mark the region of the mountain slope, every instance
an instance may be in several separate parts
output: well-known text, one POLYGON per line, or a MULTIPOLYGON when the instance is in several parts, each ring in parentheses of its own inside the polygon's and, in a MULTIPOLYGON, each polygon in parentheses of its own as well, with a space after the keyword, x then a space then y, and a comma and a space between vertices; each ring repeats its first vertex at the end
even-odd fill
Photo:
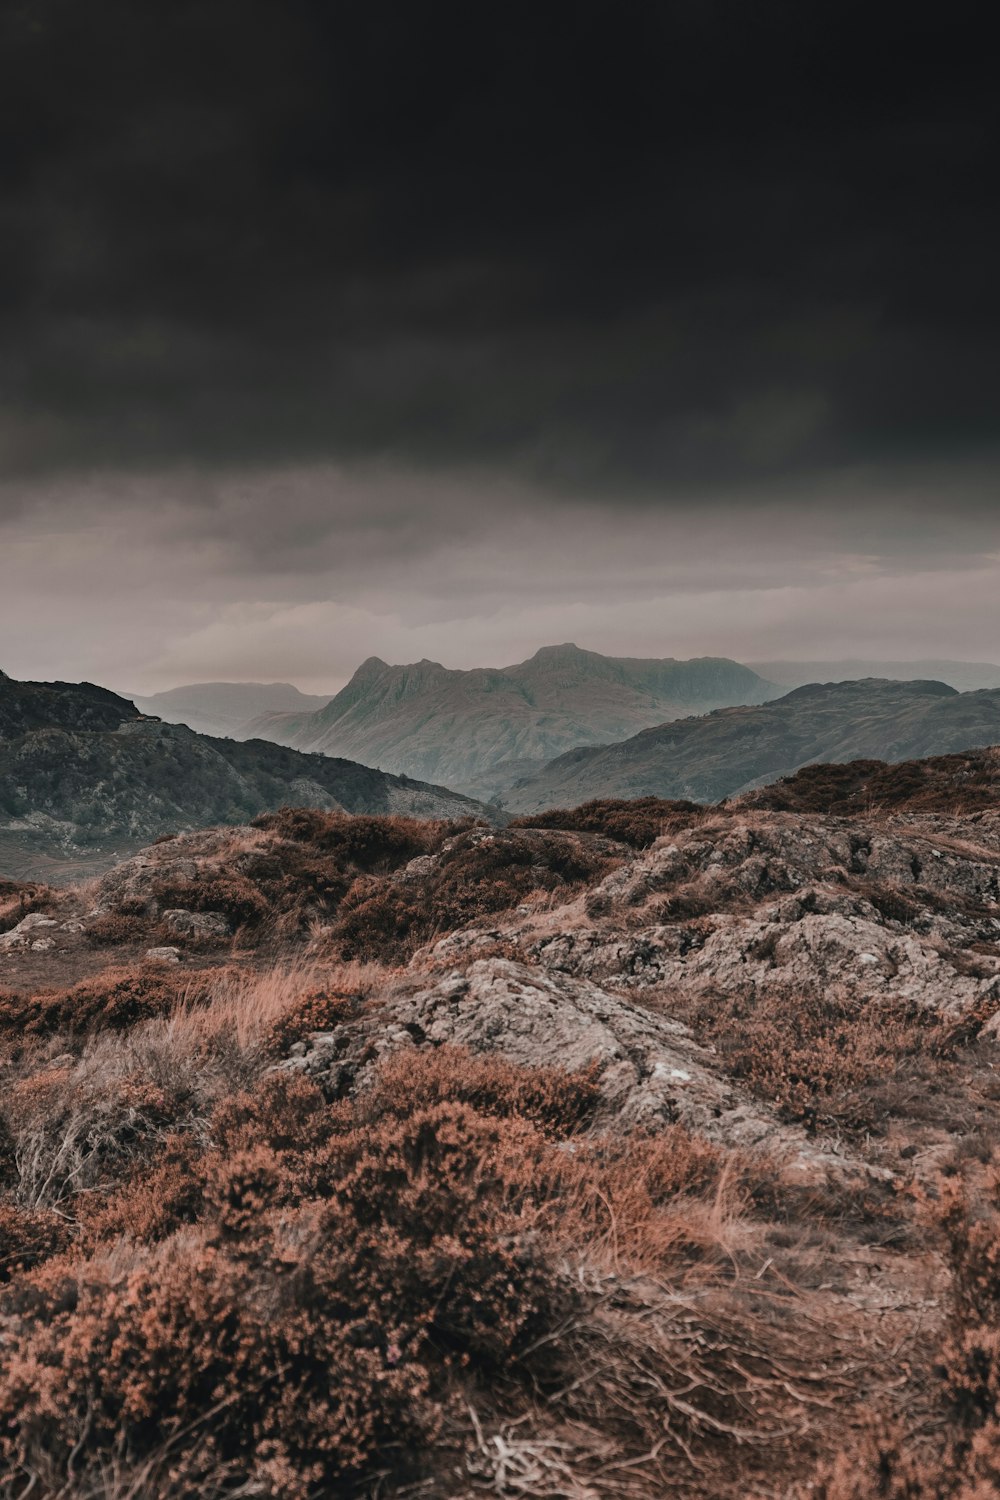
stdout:
POLYGON ((264 714, 279 713, 311 713, 323 707, 329 700, 329 696, 306 695, 289 683, 212 682, 184 685, 149 696, 133 698, 142 713, 154 715, 170 723, 183 723, 196 732, 209 735, 243 739, 247 737, 246 728, 248 722, 264 714))
POLYGON ((963 692, 1000 687, 1000 663, 957 661, 942 659, 914 660, 907 661, 847 659, 841 660, 752 662, 747 665, 771 682, 792 688, 809 684, 860 680, 867 678, 885 678, 897 681, 935 680, 943 682, 963 692))
POLYGON ((689 661, 605 657, 569 644, 541 649, 530 660, 504 669, 451 670, 429 660, 405 666, 391 666, 374 656, 363 663, 347 686, 321 710, 310 715, 266 716, 247 727, 257 734, 306 750, 349 756, 405 774, 429 778, 484 795, 509 784, 519 774, 576 745, 604 743, 658 722, 735 703, 762 703, 781 691, 746 668, 727 659, 705 658, 689 661))
POLYGON ((0 860, 26 874, 33 861, 47 870, 52 857, 74 858, 83 847, 98 855, 184 828, 240 823, 262 812, 287 803, 354 812, 405 812, 425 816, 460 816, 481 810, 477 804, 447 790, 392 776, 347 760, 305 754, 264 741, 238 742, 199 735, 187 728, 143 717, 129 701, 90 685, 17 683, 0 677, 0 860))
POLYGON ((901 683, 870 679, 858 682, 806 686, 766 705, 725 709, 648 729, 625 741, 595 748, 581 747, 552 761, 540 774, 517 782, 509 797, 510 806, 521 811, 570 806, 592 798, 654 796, 713 801, 773 780, 811 762, 875 758, 894 762, 1000 743, 1000 689, 961 694, 944 684, 932 682, 901 683))

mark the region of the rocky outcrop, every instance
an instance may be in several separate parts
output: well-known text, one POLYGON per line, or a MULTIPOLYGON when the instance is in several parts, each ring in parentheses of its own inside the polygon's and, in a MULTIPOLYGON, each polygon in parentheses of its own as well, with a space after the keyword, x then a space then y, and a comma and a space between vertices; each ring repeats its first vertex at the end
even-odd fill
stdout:
POLYGON ((762 1147, 790 1181, 798 1185, 826 1181, 859 1182, 885 1174, 830 1146, 810 1141, 803 1131, 781 1124, 767 1107, 750 1099, 720 1074, 710 1050, 699 1046, 686 1026, 587 980, 498 958, 475 960, 468 967, 442 976, 431 985, 390 995, 368 1028, 339 1027, 335 1032, 315 1034, 281 1066, 311 1076, 334 1094, 364 1087, 373 1067, 386 1055, 411 1047, 457 1046, 474 1053, 489 1053, 528 1067, 555 1062, 570 1070, 598 1068, 602 1104, 599 1125, 618 1131, 655 1130, 675 1121, 708 1138, 748 1152, 762 1147))
POLYGON ((624 862, 571 907, 450 934, 427 951, 426 960, 443 967, 473 960, 503 942, 546 971, 570 974, 627 992, 659 987, 666 993, 759 994, 775 990, 807 996, 834 986, 848 998, 910 1002, 951 1015, 1000 999, 1000 814, 981 815, 975 822, 929 816, 880 822, 737 812, 714 816, 624 862))
POLYGON ((205 912, 198 912, 182 909, 171 909, 163 912, 161 919, 162 927, 168 934, 190 940, 216 941, 226 939, 231 933, 230 923, 222 913, 209 911, 205 912))

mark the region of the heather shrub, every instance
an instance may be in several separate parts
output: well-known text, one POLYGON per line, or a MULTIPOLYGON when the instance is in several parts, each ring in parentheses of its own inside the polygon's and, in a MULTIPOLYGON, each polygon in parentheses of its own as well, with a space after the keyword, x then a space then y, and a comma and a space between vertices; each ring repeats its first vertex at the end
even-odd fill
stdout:
MULTIPOLYGON (((333 1113, 342 1128, 326 1142, 322 1198, 289 1203, 280 1148, 263 1142, 205 1157, 202 1220, 153 1246, 136 1246, 127 1258, 98 1252, 83 1261, 64 1256, 35 1271, 0 1307, 10 1336, 0 1379, 0 1449, 10 1469, 30 1474, 42 1460, 64 1470, 76 1445, 79 1469, 124 1449, 137 1457, 157 1451, 179 1427, 199 1433, 180 1469, 183 1494, 195 1496, 206 1473, 263 1486, 264 1493, 300 1496, 359 1477, 388 1451, 413 1450, 431 1441, 450 1402, 451 1374, 472 1361, 479 1372, 505 1367, 569 1309, 569 1295, 541 1258, 524 1211, 524 1163, 545 1149, 529 1124, 486 1117, 463 1105, 441 1105, 398 1119, 358 1124, 333 1113)), ((275 1098, 257 1115, 277 1122, 275 1098)))
POLYGON ((329 1108, 320 1089, 313 1083, 296 1073, 277 1071, 264 1076, 254 1089, 236 1092, 221 1100, 213 1112, 210 1123, 211 1141, 226 1156, 262 1146, 272 1150, 308 1156, 324 1145, 334 1130, 344 1126, 341 1114, 329 1108))
POLYGON ((27 1270, 65 1249, 70 1241, 70 1228, 64 1216, 50 1210, 27 1210, 15 1204, 0 1204, 0 1284, 6 1283, 23 1271, 27 1270))
POLYGON ((268 917, 270 908, 267 901, 252 881, 243 876, 214 876, 193 880, 158 880, 153 882, 150 893, 160 910, 180 909, 201 913, 215 912, 224 915, 233 929, 258 927, 268 917))
POLYGON ((113 911, 102 914, 87 926, 86 936, 88 943, 95 947, 123 946, 141 941, 148 928, 148 920, 139 915, 126 913, 119 911, 113 911))
POLYGON ((508 823, 509 828, 550 829, 599 834, 639 849, 646 848, 665 833, 678 831, 689 826, 707 813, 707 809, 692 802, 645 797, 632 800, 610 799, 593 800, 572 809, 555 809, 538 814, 515 817, 508 823))
POLYGON ((950 1279, 950 1318, 944 1339, 932 1366, 944 1417, 934 1427, 932 1444, 922 1433, 918 1444, 897 1426, 869 1422, 857 1440, 821 1467, 811 1483, 796 1493, 796 1500, 818 1496, 822 1500, 990 1500, 1000 1486, 1000 1171, 994 1163, 986 1171, 980 1190, 973 1195, 958 1177, 940 1178, 928 1218, 941 1238, 950 1279))
POLYGON ((335 857, 340 865, 359 871, 384 873, 398 868, 413 858, 438 846, 449 830, 458 826, 397 816, 352 816, 309 809, 284 807, 275 813, 257 817, 253 825, 296 843, 309 844, 316 852, 335 857))
POLYGON ((877 1129, 881 1118, 892 1111, 892 1095, 906 1077, 917 1079, 931 1068, 933 1055, 942 1056, 941 1031, 933 1014, 915 1004, 879 999, 859 1003, 833 990, 792 997, 777 991, 760 994, 713 994, 700 997, 684 1013, 700 1037, 712 1043, 730 1075, 746 1084, 756 1094, 774 1104, 783 1119, 804 1124, 809 1130, 830 1121, 864 1130, 877 1129))
POLYGON ((752 793, 746 798, 753 806, 789 812, 846 815, 877 812, 974 812, 996 807, 1000 793, 1000 765, 994 753, 987 749, 896 763, 862 759, 848 763, 809 765, 769 786, 752 793))
POLYGON ((23 883, 0 877, 0 934, 10 930, 26 916, 34 912, 50 910, 52 906, 54 894, 49 887, 32 883, 23 883))
POLYGON ((190 1134, 169 1133, 158 1142, 154 1161, 128 1162, 121 1180, 110 1193, 85 1195, 74 1203, 80 1244, 83 1250, 93 1252, 102 1241, 109 1242, 123 1236, 139 1244, 151 1245, 165 1239, 184 1225, 194 1224, 203 1212, 207 1155, 204 1143, 190 1134))
POLYGON ((381 1064, 377 1081, 360 1105, 374 1116, 389 1115, 400 1117, 417 1108, 426 1108, 445 1103, 465 1103, 483 1113, 502 1118, 517 1117, 527 1120, 545 1132, 561 1138, 573 1134, 591 1121, 600 1099, 599 1071, 594 1067, 574 1073, 555 1067, 522 1068, 495 1056, 475 1056, 460 1048, 445 1046, 432 1050, 403 1050, 381 1064))
POLYGON ((263 1039, 264 1050, 270 1055, 279 1056, 287 1054, 291 1046, 316 1032, 328 1031, 350 1019, 357 1009, 357 1000, 352 996, 333 993, 323 988, 308 990, 273 1022, 263 1039))
POLYGON ((205 978, 174 975, 161 964, 139 964, 109 968, 64 990, 44 990, 31 994, 0 991, 0 1029, 21 1036, 43 1036, 59 1031, 78 1033, 97 1028, 126 1029, 145 1019, 169 1014, 183 996, 193 999, 205 996, 205 978))
POLYGON ((613 852, 556 834, 547 838, 527 833, 496 832, 475 828, 453 837, 435 858, 431 867, 412 878, 358 876, 342 901, 330 935, 331 945, 344 956, 405 962, 418 947, 436 936, 516 906, 537 891, 571 891, 600 877, 621 861, 613 852))

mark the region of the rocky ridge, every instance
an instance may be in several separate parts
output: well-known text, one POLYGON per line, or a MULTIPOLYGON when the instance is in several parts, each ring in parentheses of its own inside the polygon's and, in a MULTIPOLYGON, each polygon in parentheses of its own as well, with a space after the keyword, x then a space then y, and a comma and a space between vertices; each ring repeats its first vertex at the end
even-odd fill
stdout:
POLYGON ((848 761, 863 757, 898 762, 988 746, 1000 742, 1000 689, 960 693, 942 683, 869 680, 800 687, 766 704, 724 709, 647 729, 627 740, 598 747, 580 747, 553 760, 539 773, 518 780, 509 793, 508 805, 521 813, 574 805, 598 797, 631 798, 652 796, 714 802, 778 780, 807 764, 848 761))
POLYGON ((732 703, 761 703, 781 692, 752 671, 725 658, 704 658, 687 661, 608 657, 567 644, 543 648, 527 661, 503 669, 452 670, 429 660, 403 666, 369 658, 335 699, 313 714, 265 715, 248 726, 248 731, 306 750, 348 756, 398 772, 440 782, 485 798, 571 746, 601 744, 652 724, 732 703))
POLYGON ((479 805, 449 790, 398 777, 349 761, 297 752, 265 741, 215 739, 141 715, 132 703, 91 685, 17 683, 6 677, 0 684, 0 850, 7 872, 25 877, 48 874, 52 863, 88 855, 96 869, 123 853, 179 828, 241 823, 263 811, 288 803, 349 812, 409 813, 427 817, 480 813, 479 805))

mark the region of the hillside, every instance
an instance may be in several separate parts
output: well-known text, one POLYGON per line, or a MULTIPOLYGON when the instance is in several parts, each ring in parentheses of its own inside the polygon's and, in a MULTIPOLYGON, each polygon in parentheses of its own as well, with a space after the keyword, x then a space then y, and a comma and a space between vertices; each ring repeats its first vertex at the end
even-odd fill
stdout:
POLYGON ((520 780, 508 795, 509 807, 523 812, 572 805, 591 798, 657 796, 715 801, 788 774, 809 762, 871 758, 898 761, 1000 743, 1000 689, 961 694, 944 684, 931 682, 899 683, 873 679, 839 684, 812 684, 764 705, 728 709, 651 728, 623 742, 595 748, 579 748, 554 760, 541 773, 520 780))
POLYGON ((159 841, 80 893, 0 883, 0 1468, 12 1495, 199 1500, 243 1493, 273 1500, 495 1496, 585 1500, 987 1500, 1000 1464, 1000 1087, 1000 756, 984 752, 908 766, 821 767, 717 809, 657 801, 594 804, 504 828, 291 810, 159 841), (802 811, 766 805, 778 793, 802 811))
POLYGON ((504 669, 451 670, 431 661, 392 667, 374 656, 361 665, 349 684, 323 708, 312 715, 264 716, 248 727, 255 733, 306 750, 353 757, 399 773, 430 779, 487 797, 533 767, 574 746, 601 744, 655 723, 733 703, 760 703, 781 691, 733 661, 711 657, 687 661, 605 657, 570 645, 541 648, 530 660, 504 669))
POLYGON ((196 732, 216 737, 249 738, 246 727, 250 721, 264 714, 279 713, 310 713, 323 707, 329 700, 329 696, 306 695, 289 683, 208 682, 181 686, 148 696, 136 696, 133 700, 142 713, 156 716, 169 723, 183 723, 196 732))
POLYGON ((5 676, 0 679, 0 848, 6 873, 48 872, 52 859, 78 862, 84 850, 98 866, 119 851, 181 828, 238 823, 284 803, 361 812, 405 812, 430 816, 480 811, 477 805, 447 790, 395 777, 347 760, 304 754, 261 740, 242 743, 198 735, 189 729, 142 717, 130 702, 91 685, 17 683, 5 676))
POLYGON ((880 678, 901 681, 935 680, 943 682, 963 692, 1000 687, 1000 663, 959 661, 943 659, 911 660, 880 660, 848 659, 840 660, 790 661, 786 660, 748 663, 753 670, 774 683, 790 688, 809 684, 880 678))

